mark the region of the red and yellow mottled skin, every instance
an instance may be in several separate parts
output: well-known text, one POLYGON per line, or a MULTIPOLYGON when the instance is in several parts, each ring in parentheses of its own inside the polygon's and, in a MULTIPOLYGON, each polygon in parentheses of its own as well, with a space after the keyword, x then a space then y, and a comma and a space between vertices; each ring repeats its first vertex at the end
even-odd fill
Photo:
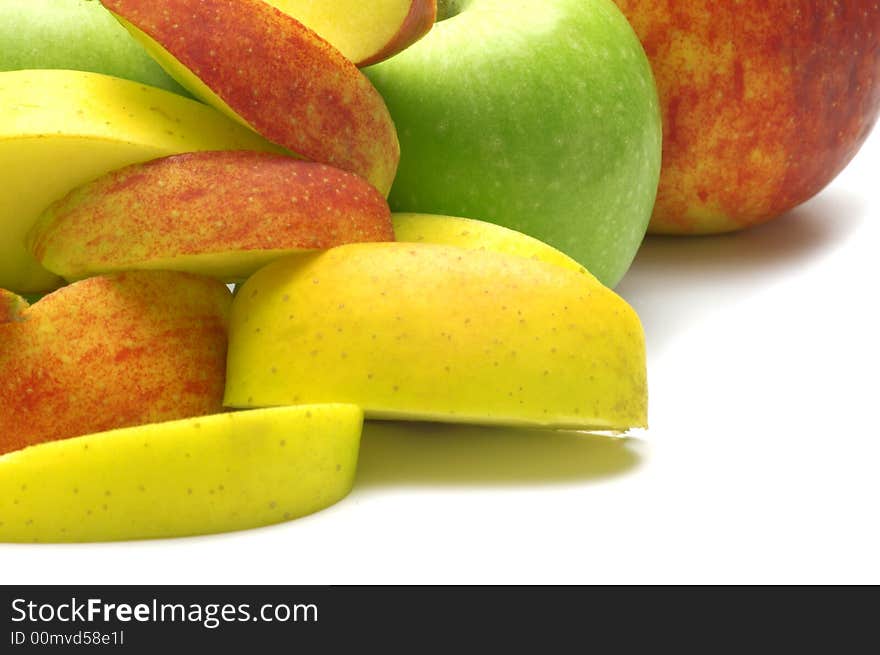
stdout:
POLYGON ((269 140, 308 159, 357 173, 387 195, 395 174, 399 158, 399 147, 395 127, 382 98, 365 76, 337 50, 299 22, 261 0, 102 0, 106 7, 138 28, 190 71, 247 124, 269 140))
POLYGON ((390 210, 383 196, 363 179, 335 168, 278 155, 245 151, 214 151, 176 155, 116 170, 78 189, 48 208, 35 227, 29 247, 36 258, 52 269, 63 263, 62 274, 81 278, 94 271, 123 270, 131 265, 186 255, 237 253, 264 250, 324 249, 351 242, 394 241, 390 210))
MULTIPOLYGON (((15 321, 0 322, 0 454, 35 444, 117 428, 222 412, 228 319, 232 296, 223 284, 207 278, 172 272, 138 272, 91 278, 52 293, 30 307, 16 312, 15 321)), ((0 294, 0 306, 5 305, 4 294, 0 294)))
POLYGON ((663 170, 650 230, 656 233, 711 233, 735 230, 772 219, 815 195, 845 167, 866 139, 880 111, 880 0, 698 0, 616 0, 639 36, 652 63, 659 90, 664 122, 663 170))

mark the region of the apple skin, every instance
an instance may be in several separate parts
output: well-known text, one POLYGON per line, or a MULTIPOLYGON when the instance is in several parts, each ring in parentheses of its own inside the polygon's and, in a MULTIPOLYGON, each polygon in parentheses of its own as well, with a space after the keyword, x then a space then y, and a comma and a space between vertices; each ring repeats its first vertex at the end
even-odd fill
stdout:
POLYGON ((295 18, 324 38, 359 67, 374 64, 389 58, 410 46, 424 36, 434 25, 437 14, 436 0, 348 0, 266 0, 270 5, 295 18))
POLYGON ((389 201, 393 211, 452 215, 491 221, 537 238, 570 255, 608 285, 616 284, 629 266, 644 236, 656 193, 661 151, 660 113, 651 69, 638 39, 617 7, 608 0, 472 0, 460 3, 460 13, 436 24, 427 36, 392 59, 364 70, 385 98, 401 139, 401 161, 389 201))
POLYGON ((232 298, 227 286, 212 279, 172 272, 134 272, 93 278, 59 289, 25 310, 19 307, 12 322, 0 322, 0 454, 44 442, 116 428, 222 412, 228 317, 232 298))
POLYGON ((0 456, 0 541, 25 543, 84 542, 177 537, 245 529, 287 521, 318 511, 342 499, 351 489, 355 476, 363 417, 361 410, 352 405, 326 404, 226 413, 125 428, 42 444, 0 456))
POLYGON ((260 0, 101 0, 172 76, 198 97, 273 142, 307 159, 323 163, 360 175, 386 196, 390 189, 399 161, 399 144, 395 127, 382 97, 351 61, 311 30, 298 21, 260 0))
POLYGON ((384 197, 366 181, 350 173, 321 164, 275 154, 246 151, 207 151, 170 156, 118 169, 79 188, 49 206, 28 234, 28 250, 45 268, 69 280, 123 270, 172 270, 207 275, 228 282, 241 282, 263 266, 281 256, 305 250, 322 249, 353 242, 394 241, 390 212, 384 197))
POLYGON ((341 401, 362 407, 367 418, 537 426, 591 430, 623 431, 647 425, 647 399, 644 335, 637 315, 622 299, 590 275, 523 256, 425 243, 348 244, 322 252, 293 255, 262 268, 241 287, 232 305, 225 405, 244 408, 341 401))
POLYGON ((90 71, 132 80, 188 96, 187 92, 156 63, 99 2, 92 0, 1 0, 0 5, 0 71, 32 69, 60 69, 90 71))
POLYGON ((775 3, 758 0, 723 0, 687 3, 670 0, 616 0, 641 38, 656 74, 664 122, 663 164, 657 202, 649 229, 653 233, 690 234, 727 232, 766 222, 809 199, 824 188, 852 159, 875 124, 880 108, 880 4, 874 0, 781 0, 775 3))

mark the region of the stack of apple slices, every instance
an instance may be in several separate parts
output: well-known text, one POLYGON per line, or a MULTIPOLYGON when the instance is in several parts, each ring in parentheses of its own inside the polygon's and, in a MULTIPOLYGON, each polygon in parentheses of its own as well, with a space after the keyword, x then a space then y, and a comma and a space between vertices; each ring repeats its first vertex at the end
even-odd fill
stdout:
MULTIPOLYGON (((13 227, 0 272, 0 330, 0 539, 18 541, 91 541, 204 534, 278 523, 322 509, 345 497, 354 483, 362 421, 365 417, 621 431, 646 424, 645 351, 641 326, 632 308, 574 261, 542 242, 498 226, 467 219, 409 214, 392 216, 386 200, 399 156, 395 130, 381 97, 350 60, 291 15, 310 3, 250 0, 103 0, 105 4, 181 84, 216 109, 126 80, 73 71, 0 73, 0 110, 13 119, 0 124, 0 168, 14 184, 0 199, 0 220, 13 227), (64 281, 71 282, 30 306, 19 294, 49 292, 64 281), (226 284, 243 283, 234 297, 226 284), (62 97, 66 108, 46 106, 62 97)), ((371 61, 411 42, 433 21, 434 2, 389 2, 410 32, 348 42, 346 54, 359 61, 371 61)), ((302 18, 318 26, 327 17, 318 12, 302 18)))

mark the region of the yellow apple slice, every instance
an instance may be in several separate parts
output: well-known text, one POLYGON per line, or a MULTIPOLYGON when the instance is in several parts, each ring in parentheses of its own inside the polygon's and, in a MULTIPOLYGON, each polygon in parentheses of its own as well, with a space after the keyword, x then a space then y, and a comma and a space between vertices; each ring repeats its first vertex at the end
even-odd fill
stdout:
POLYGON ((393 213, 392 220, 396 240, 402 242, 427 243, 449 245, 474 250, 486 250, 539 260, 580 273, 592 276, 583 266, 560 251, 539 240, 517 231, 491 223, 474 219, 427 214, 411 213, 393 213))
POLYGON ((173 78, 198 97, 272 141, 305 158, 358 174, 387 196, 396 172, 400 152, 395 127, 382 97, 363 74, 336 49, 298 21, 260 0, 101 0, 120 21, 173 78))
POLYGON ((312 249, 324 249, 350 242, 394 241, 386 199, 367 182, 350 173, 321 164, 271 154, 243 151, 179 154, 114 171, 82 187, 50 206, 29 234, 29 250, 44 267, 70 280, 122 270, 174 270, 208 275, 229 282, 243 281, 258 269, 285 254, 312 249))
POLYGON ((437 17, 437 4, 436 0, 328 0, 265 0, 270 4, 291 16, 318 33, 358 66, 367 66, 389 58, 413 44, 430 31, 437 17))
POLYGON ((61 279, 42 268, 24 247, 25 236, 42 211, 50 204, 78 186, 116 168, 172 154, 191 151, 231 149, 278 150, 273 145, 204 104, 165 91, 129 81, 93 73, 61 70, 31 71, 0 72, 0 260, 0 286, 21 293, 39 293, 58 287, 61 279))
POLYGON ((128 428, 38 445, 0 457, 0 542, 82 542, 189 536, 245 529, 282 522, 325 509, 349 493, 355 475, 362 423, 362 410, 352 405, 330 404, 229 413, 128 428))
POLYGON ((251 276, 233 300, 225 404, 235 408, 333 401, 360 404, 368 417, 496 424, 512 424, 615 431, 645 426, 647 405, 644 337, 637 314, 619 297, 590 276, 536 260, 499 253, 430 244, 386 243, 345 245, 319 254, 296 255, 274 263, 251 276))
POLYGON ((23 300, 0 296, 0 317, 3 305, 12 306, 11 321, 0 320, 0 454, 50 440, 62 439, 115 428, 222 412, 228 318, 232 295, 224 284, 209 278, 170 272, 132 272, 91 278, 60 289, 26 308, 23 300))

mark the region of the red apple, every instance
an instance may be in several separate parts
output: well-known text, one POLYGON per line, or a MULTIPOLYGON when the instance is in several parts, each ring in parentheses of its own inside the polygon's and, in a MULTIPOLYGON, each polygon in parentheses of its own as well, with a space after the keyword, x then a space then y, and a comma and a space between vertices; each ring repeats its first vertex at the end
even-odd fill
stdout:
POLYGON ((659 90, 664 124, 663 168, 650 230, 656 233, 712 233, 730 231, 768 221, 807 200, 828 184, 852 159, 875 124, 880 106, 880 3, 876 0, 717 0, 713 2, 685 2, 673 0, 616 0, 639 36, 652 63, 659 90))

